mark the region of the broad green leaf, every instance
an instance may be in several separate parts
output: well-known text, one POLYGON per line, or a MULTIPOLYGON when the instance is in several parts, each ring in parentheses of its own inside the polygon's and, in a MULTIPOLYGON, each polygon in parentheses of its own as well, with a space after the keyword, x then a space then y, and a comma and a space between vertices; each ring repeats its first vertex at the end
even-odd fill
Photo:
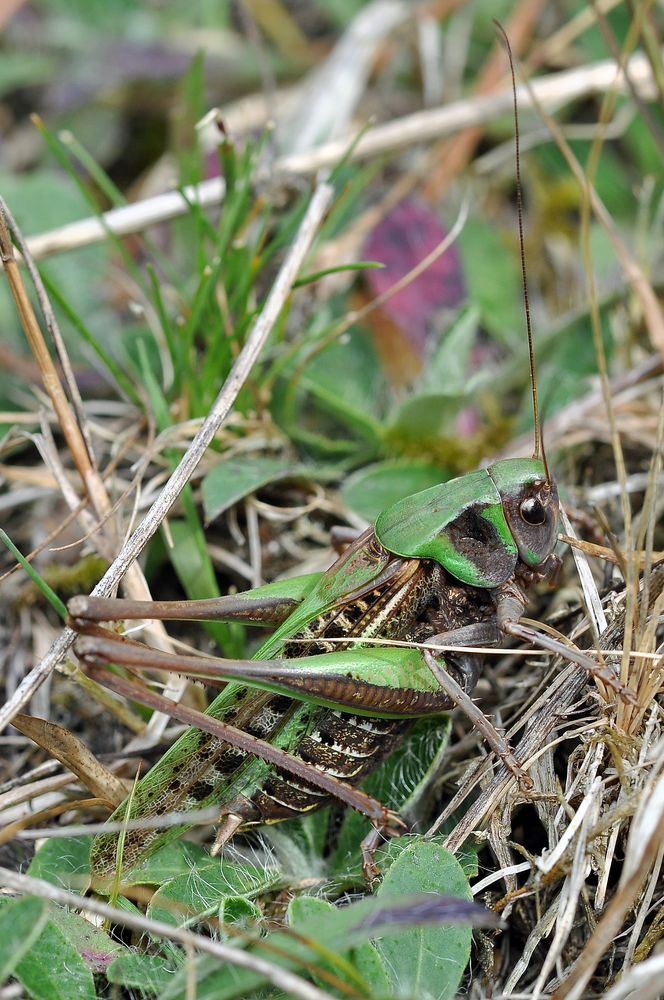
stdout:
POLYGON ((177 967, 172 958, 168 959, 155 955, 151 955, 134 952, 124 954, 114 959, 109 965, 106 973, 109 982, 127 987, 144 991, 149 995, 159 995, 173 980, 177 967))
POLYGON ((449 477, 442 469, 430 463, 418 461, 408 462, 390 462, 386 461, 368 466, 348 477, 341 490, 342 500, 348 507, 369 521, 373 521, 381 511, 393 503, 405 497, 443 482, 449 477))
POLYGON ((48 919, 48 907, 44 900, 32 897, 13 899, 8 898, 0 904, 0 986, 6 981, 25 954, 29 952, 35 942, 39 937, 48 919))
POLYGON ((257 929, 263 918, 262 911, 258 905, 245 897, 240 895, 228 895, 222 899, 217 916, 222 925, 231 925, 234 931, 244 931, 251 932, 257 929))
MULTIPOLYGON (((358 985, 364 978, 364 972, 354 966, 347 953, 361 951, 361 968, 375 975, 380 966, 362 946, 373 938, 379 938, 381 958, 383 940, 394 940, 396 950, 406 934, 421 925, 434 931, 442 921, 471 923, 483 926, 496 926, 497 918, 482 907, 465 899, 441 894, 430 889, 425 893, 421 892, 398 895, 396 890, 386 894, 384 899, 370 898, 344 907, 301 904, 306 908, 306 939, 301 927, 297 938, 281 930, 251 944, 251 951, 273 964, 307 974, 314 968, 332 968, 335 973, 358 985)), ((219 961, 205 956, 197 963, 194 970, 197 1000, 229 1000, 234 997, 247 997, 266 980, 261 975, 228 965, 220 967, 219 961)), ((191 988, 191 969, 180 972, 159 1000, 181 1000, 191 988)), ((387 996, 430 996, 400 988, 387 996)), ((370 991, 369 996, 386 997, 379 981, 378 992, 370 991)), ((440 941, 432 935, 426 942, 438 946, 440 941)), ((422 962, 433 971, 431 958, 422 962)), ((401 970, 402 979, 406 979, 405 971, 401 970)), ((387 973, 394 982, 392 971, 387 973)), ((470 930, 466 935, 470 943, 470 930)))
POLYGON ((180 970, 168 985, 164 986, 158 1000, 188 1000, 190 993, 190 984, 194 979, 196 1000, 234 1000, 234 998, 254 998, 254 992, 265 982, 264 978, 249 970, 228 964, 221 966, 218 959, 208 955, 204 955, 196 961, 194 969, 195 979, 190 968, 180 970))
POLYGON ((294 818, 285 822, 266 827, 263 833, 273 848, 278 864, 283 872, 296 873, 306 871, 309 877, 323 879, 327 870, 323 855, 328 834, 330 811, 327 807, 304 817, 294 818))
MULTIPOLYGON (((0 189, 25 235, 46 231, 79 219, 89 213, 89 207, 72 180, 57 169, 40 168, 20 174, 0 173, 0 189)), ((118 317, 111 310, 100 306, 98 291, 106 277, 109 254, 107 246, 99 245, 59 256, 40 265, 97 336, 111 338, 118 330, 118 317), (84 272, 85 280, 80 279, 84 272)), ((6 284, 2 282, 0 294, 1 314, 9 319, 15 313, 6 284)), ((83 355, 77 338, 69 338, 66 324, 63 333, 74 362, 83 355)), ((7 321, 3 329, 3 340, 12 337, 12 323, 7 321)), ((19 333, 20 340, 24 344, 24 335, 19 333)))
POLYGON ((346 408, 348 415, 348 423, 352 426, 355 413, 374 414, 384 388, 384 383, 379 367, 376 363, 376 353, 368 337, 352 330, 320 353, 314 355, 308 364, 303 382, 312 392, 329 402, 335 400, 335 410, 341 416, 346 408))
MULTIPOLYGON (((346 955, 355 974, 348 976, 343 975, 343 968, 331 964, 321 963, 352 986, 358 986, 358 980, 369 986, 376 995, 388 994, 389 988, 389 979, 381 956, 372 941, 364 941, 356 946, 349 948, 346 955)), ((316 897, 300 896, 293 899, 289 905, 288 914, 289 926, 306 936, 310 936, 311 921, 318 922, 327 919, 332 921, 337 910, 330 902, 316 897)), ((325 981, 315 978, 320 987, 325 988, 325 981)))
POLYGON ((113 940, 101 927, 96 927, 77 913, 54 906, 50 910, 51 921, 55 924, 93 973, 105 972, 110 962, 117 956, 122 954, 126 949, 118 942, 113 940))
POLYGON ((390 424, 390 432, 392 436, 397 435, 401 441, 421 443, 426 444, 428 440, 448 436, 452 433, 454 420, 467 401, 465 394, 453 396, 442 393, 421 393, 411 397, 402 404, 390 424))
POLYGON ((437 348, 427 363, 413 393, 414 396, 430 393, 439 393, 451 396, 466 396, 473 392, 473 373, 470 369, 470 359, 471 351, 476 342, 480 317, 479 309, 474 305, 468 305, 461 309, 448 329, 441 334, 437 348))
POLYGON ((340 449, 343 453, 351 446, 357 454, 357 442, 345 440, 347 435, 368 443, 373 453, 382 444, 383 433, 380 418, 386 392, 385 384, 370 341, 361 333, 353 331, 320 353, 312 355, 301 374, 297 365, 287 373, 287 379, 283 386, 277 386, 272 399, 272 413, 293 440, 307 442, 320 439, 320 447, 327 445, 331 454, 340 449))
POLYGON ((150 902, 147 913, 151 918, 178 925, 198 914, 221 907, 227 897, 243 896, 249 899, 281 884, 283 879, 279 872, 249 864, 245 861, 233 862, 222 859, 212 859, 208 856, 206 864, 192 867, 186 872, 169 881, 155 892, 150 902))
POLYGON ((517 257, 511 252, 507 240, 512 241, 512 233, 502 237, 494 221, 472 215, 467 221, 459 238, 458 244, 463 263, 463 271, 468 289, 469 301, 480 308, 482 324, 503 343, 514 344, 522 336, 523 316, 521 281, 517 257))
MULTIPOLYGON (((546 418, 588 391, 590 383, 596 379, 597 363, 590 323, 587 316, 582 316, 560 330, 548 353, 544 364, 540 366, 538 374, 538 392, 542 409, 546 418)), ((612 340, 609 309, 600 309, 604 348, 610 359, 612 351, 612 340)), ((520 424, 527 429, 532 428, 532 413, 530 401, 524 397, 520 424)))
MULTIPOLYGON (((377 940, 377 947, 384 960, 395 993, 424 1000, 451 1000, 455 995, 469 959, 472 933, 470 926, 458 924, 438 924, 418 927, 402 928, 397 936, 384 936, 377 940)), ((454 856, 432 841, 419 840, 403 851, 387 872, 377 894, 379 900, 384 901, 400 899, 403 895, 418 892, 430 893, 441 892, 470 902, 472 895, 465 874, 454 856)))
POLYGON ((126 885, 129 878, 131 884, 162 885, 176 878, 181 875, 185 875, 210 863, 210 854, 205 848, 185 840, 177 840, 166 845, 123 876, 126 885))
POLYGON ((204 478, 202 484, 202 493, 206 522, 210 522, 243 498, 255 492, 270 483, 285 479, 319 478, 317 472, 310 466, 280 458, 261 456, 252 457, 248 456, 244 458, 229 458, 216 465, 204 478))
POLYGON ((92 973, 76 949, 53 919, 48 919, 41 934, 30 950, 17 965, 14 974, 34 1000, 97 1000, 92 973))
POLYGON ((56 886, 70 891, 82 893, 86 891, 90 880, 90 871, 89 854, 92 838, 88 836, 56 838, 48 839, 39 849, 28 867, 27 874, 33 877, 42 879, 56 886))

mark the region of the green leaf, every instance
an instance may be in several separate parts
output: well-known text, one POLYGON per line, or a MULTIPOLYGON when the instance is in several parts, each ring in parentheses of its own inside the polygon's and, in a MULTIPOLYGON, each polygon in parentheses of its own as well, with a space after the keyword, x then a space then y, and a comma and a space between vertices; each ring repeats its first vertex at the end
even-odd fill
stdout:
POLYGON ((40 935, 48 919, 48 907, 44 900, 32 897, 15 899, 7 899, 0 904, 0 986, 7 980, 23 957, 28 953, 40 935))
POLYGON ((113 960, 107 968, 107 978, 110 983, 144 991, 149 994, 159 995, 172 981, 177 968, 172 958, 168 959, 158 956, 139 953, 126 953, 113 960))
MULTIPOLYGON (((455 995, 469 959, 472 933, 470 926, 459 924, 402 928, 398 935, 382 936, 376 944, 388 970, 394 991, 399 995, 418 997, 418 1000, 451 1000, 455 995)), ((465 874, 454 856, 432 841, 418 840, 403 851, 387 872, 377 894, 377 898, 382 901, 401 898, 405 894, 417 892, 433 893, 442 892, 470 902, 472 895, 465 874)))
POLYGON ((48 840, 40 847, 28 868, 27 874, 33 877, 42 879, 58 887, 74 892, 84 893, 89 885, 90 877, 89 853, 92 839, 89 835, 79 837, 53 838, 48 840))
MULTIPOLYGON (((236 503, 270 483, 285 479, 319 479, 322 470, 286 459, 259 456, 251 457, 226 459, 214 467, 204 478, 202 484, 202 493, 206 522, 210 522, 236 503)), ((323 478, 327 477, 323 471, 323 478)))
MULTIPOLYGON (((344 976, 342 970, 332 964, 321 962, 323 966, 338 975, 352 986, 369 984, 375 995, 387 994, 389 990, 389 980, 382 957, 372 942, 366 941, 348 949, 347 954, 354 975, 344 976)), ((327 901, 314 897, 301 896, 293 898, 288 909, 289 926, 308 937, 313 923, 319 925, 322 919, 334 921, 337 908, 327 901)), ((324 989, 326 984, 323 980, 314 976, 315 981, 324 989)))
MULTIPOLYGON (((46 231, 79 219, 87 214, 88 206, 70 178, 64 177, 60 170, 40 168, 28 173, 16 174, 0 173, 0 189, 5 200, 11 207, 25 235, 46 231)), ((79 250, 71 254, 64 254, 40 264, 40 268, 60 289, 62 294, 95 334, 107 342, 119 333, 118 318, 111 310, 100 305, 98 289, 107 279, 108 248, 102 245, 79 250), (84 272, 86 281, 80 280, 84 272)), ((23 331, 14 333, 12 326, 15 309, 5 281, 0 286, 0 313, 7 319, 3 329, 3 339, 24 349, 25 341, 23 331)), ((74 364, 84 355, 76 340, 69 337, 67 346, 74 364)), ((1 374, 5 378, 10 378, 14 395, 17 373, 3 370, 1 374)), ((66 327, 62 333, 67 338, 66 327)))
POLYGON ((125 949, 119 942, 113 941, 103 929, 95 926, 78 914, 74 912, 53 906, 50 912, 51 921, 57 926, 64 936, 75 949, 93 973, 105 972, 110 962, 117 956, 123 953, 125 949))
POLYGON ((188 841, 178 840, 167 844, 130 871, 123 873, 123 884, 162 885, 180 876, 203 867, 210 863, 210 855, 206 849, 188 841))
POLYGON ((472 304, 462 308, 454 318, 449 328, 441 335, 436 350, 428 361, 413 393, 414 397, 421 394, 441 394, 453 397, 472 395, 475 383, 470 366, 471 351, 476 342, 480 318, 480 311, 476 305, 472 304))
POLYGON ((377 261, 360 261, 354 263, 331 266, 322 270, 305 275, 296 280, 293 284, 292 288, 299 288, 315 282, 329 275, 338 273, 367 270, 382 269, 386 265, 377 261))
MULTIPOLYGON (((368 337, 353 331, 318 354, 314 354, 307 363, 299 388, 308 392, 322 412, 323 419, 326 413, 344 424, 350 431, 370 440, 380 441, 382 434, 379 418, 380 402, 385 393, 385 382, 372 345, 368 337)), ((303 421, 306 427, 310 423, 309 410, 307 406, 306 419, 300 411, 298 424, 303 421)), ((312 429, 316 427, 311 419, 312 429)))
POLYGON ((513 343, 522 336, 523 322, 523 311, 520 273, 517 258, 511 253, 494 222, 487 218, 469 217, 457 243, 463 262, 463 273, 467 284, 470 302, 480 308, 482 324, 503 343, 513 343))
POLYGON ((412 494, 446 481, 449 475, 438 467, 428 462, 418 461, 407 462, 385 461, 368 466, 348 477, 341 490, 341 496, 344 504, 369 521, 374 521, 378 514, 391 504, 412 494))
MULTIPOLYGON (((174 519, 169 522, 170 534, 174 545, 169 551, 170 559, 189 600, 219 596, 218 585, 197 510, 193 502, 189 485, 181 493, 181 502, 185 510, 186 520, 174 519)), ((238 624, 213 621, 205 621, 202 626, 224 652, 231 657, 241 657, 244 653, 244 627, 238 624)))
MULTIPOLYGON (((263 914, 260 906, 244 896, 236 895, 228 895, 223 898, 219 907, 218 918, 222 925, 230 925, 233 931, 252 932, 256 930, 263 921, 263 914)), ((236 937, 236 933, 226 935, 232 939, 236 937)))
POLYGON ((227 898, 241 895, 248 900, 278 886, 283 882, 283 878, 278 871, 249 864, 244 861, 237 863, 220 859, 212 859, 208 856, 205 865, 193 866, 184 873, 169 881, 155 892, 150 902, 147 913, 151 918, 176 925, 183 923, 194 915, 222 908, 227 898))
MULTIPOLYGON (((285 931, 276 932, 250 945, 250 950, 273 964, 310 974, 313 969, 332 969, 336 975, 357 986, 363 985, 363 996, 385 997, 380 981, 376 993, 352 957, 360 952, 362 969, 374 973, 381 968, 378 957, 370 957, 363 944, 380 935, 378 951, 382 960, 382 941, 393 939, 397 950, 405 934, 422 924, 433 931, 442 920, 496 926, 496 916, 462 897, 444 896, 429 889, 428 893, 418 892, 396 897, 394 892, 387 893, 384 899, 370 898, 342 907, 325 904, 292 902, 292 908, 305 907, 306 929, 300 928, 297 938, 285 931)), ((247 997, 266 980, 262 975, 228 965, 220 967, 219 961, 206 956, 196 963, 193 978, 190 969, 181 971, 159 1000, 173 1000, 188 996, 195 978, 197 1000, 229 1000, 233 997, 247 997)), ((399 989, 397 996, 435 996, 399 989)), ((431 956, 420 957, 423 965, 429 970, 434 967, 431 956)), ((438 946, 441 940, 431 937, 424 940, 438 946)), ((443 876, 450 872, 444 866, 443 876)), ((468 928, 467 937, 469 948, 470 932, 468 928)), ((401 970, 402 979, 406 980, 405 972, 401 970)), ((453 856, 441 852, 453 861, 453 856)), ((408 880, 402 874, 402 883, 408 880)))
POLYGON ((429 439, 443 437, 449 434, 454 420, 466 402, 466 395, 452 396, 441 393, 422 393, 406 400, 396 413, 390 426, 390 431, 402 440, 414 442, 425 442, 429 439))
POLYGON ((33 946, 17 965, 14 974, 34 1000, 97 1000, 92 973, 74 946, 67 938, 54 919, 48 919, 41 934, 33 946))
POLYGON ((0 539, 20 564, 36 586, 58 614, 64 622, 67 617, 67 610, 64 604, 49 585, 34 568, 15 545, 4 530, 0 527, 0 539))
MULTIPOLYGON (((264 978, 249 970, 228 964, 221 967, 218 959, 204 954, 194 965, 195 979, 190 968, 181 970, 163 989, 159 996, 159 1000, 187 1000, 190 995, 189 985, 194 979, 196 1000, 233 1000, 233 998, 254 998, 254 991, 264 983, 264 978)), ((277 964, 283 964, 280 960, 277 964)))

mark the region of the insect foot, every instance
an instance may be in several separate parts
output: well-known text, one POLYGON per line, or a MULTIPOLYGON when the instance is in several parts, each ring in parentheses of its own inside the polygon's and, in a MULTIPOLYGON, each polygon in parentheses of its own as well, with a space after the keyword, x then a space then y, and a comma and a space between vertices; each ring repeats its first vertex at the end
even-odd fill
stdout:
POLYGON ((374 826, 361 842, 362 870, 366 881, 373 887, 380 879, 380 870, 375 861, 375 853, 382 841, 395 836, 400 836, 410 831, 409 827, 399 814, 391 810, 384 808, 384 823, 374 826))

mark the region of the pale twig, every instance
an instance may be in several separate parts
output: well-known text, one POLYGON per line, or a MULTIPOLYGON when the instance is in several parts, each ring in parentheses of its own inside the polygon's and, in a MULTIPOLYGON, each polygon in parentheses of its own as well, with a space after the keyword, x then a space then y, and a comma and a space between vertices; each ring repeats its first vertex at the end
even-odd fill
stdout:
MULTIPOLYGON (((374 127, 359 138, 354 134, 324 144, 313 150, 281 157, 273 165, 275 176, 305 177, 332 166, 349 153, 352 160, 365 160, 411 148, 414 144, 428 142, 476 125, 481 125, 511 111, 513 99, 511 86, 495 93, 461 100, 445 106, 423 110, 374 127)), ((182 192, 172 191, 109 211, 102 216, 84 219, 33 237, 27 242, 33 257, 39 259, 54 253, 104 241, 110 232, 119 237, 142 231, 152 225, 179 217, 187 213, 192 202, 206 209, 219 205, 225 196, 223 178, 212 178, 196 186, 185 187, 182 192)), ((617 79, 614 60, 605 60, 594 64, 534 79, 531 84, 534 94, 544 108, 556 110, 574 100, 605 91, 617 79)), ((637 53, 627 64, 630 79, 641 93, 648 93, 652 85, 652 75, 646 56, 637 53)), ((532 105, 531 95, 524 87, 517 87, 517 99, 522 110, 532 105)), ((625 81, 619 77, 617 85, 621 92, 625 90, 625 81)))
POLYGON ((128 912, 94 899, 84 899, 78 894, 60 889, 45 881, 24 875, 5 868, 0 868, 0 881, 4 888, 49 900, 68 909, 85 912, 136 930, 140 933, 158 936, 178 943, 188 949, 206 953, 219 960, 241 968, 246 968, 261 976, 278 988, 302 1000, 331 1000, 330 994, 307 982, 299 976, 243 949, 235 948, 165 922, 153 920, 138 914, 128 912))
MULTIPOLYGON (((291 290, 294 281, 332 198, 333 191, 329 184, 321 182, 315 191, 306 214, 269 294, 267 300, 208 415, 152 507, 119 552, 114 561, 92 593, 97 596, 109 595, 155 533, 183 490, 229 412, 242 386, 248 377, 291 290)), ((71 628, 65 628, 47 654, 22 681, 11 698, 0 711, 0 732, 31 697, 59 661, 64 657, 74 641, 76 634, 71 628)))

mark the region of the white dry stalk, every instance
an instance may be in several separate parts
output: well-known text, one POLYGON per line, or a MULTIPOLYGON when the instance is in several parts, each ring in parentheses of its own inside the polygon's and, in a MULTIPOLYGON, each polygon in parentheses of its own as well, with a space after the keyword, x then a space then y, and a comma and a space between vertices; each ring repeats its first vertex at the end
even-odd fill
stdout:
POLYGON ((640 869, 642 862, 642 848, 650 839, 656 831, 664 828, 664 741, 660 741, 657 757, 651 774, 645 783, 638 807, 631 824, 620 881, 620 885, 624 884, 630 876, 640 869))
POLYGON ((521 954, 503 988, 503 996, 512 997, 517 984, 530 967, 532 956, 539 945, 550 933, 555 923, 558 907, 556 901, 545 911, 529 934, 521 954))
POLYGON ((306 152, 326 141, 346 134, 358 103, 365 91, 376 57, 386 38, 395 28, 412 18, 413 12, 410 4, 399 0, 375 0, 361 8, 328 56, 304 81, 296 106, 279 120, 276 128, 278 145, 294 154, 306 152))
POLYGON ((472 895, 475 896, 484 891, 495 882, 514 875, 525 872, 529 872, 533 869, 531 863, 528 861, 507 866, 492 873, 473 885, 471 888, 472 895))
POLYGON ((623 972, 617 984, 604 994, 604 1000, 659 1000, 662 995, 662 982, 664 978, 664 954, 657 954, 630 968, 623 972))
POLYGON ((635 951, 641 937, 641 933, 646 920, 649 915, 653 898, 658 887, 664 854, 664 845, 661 845, 652 869, 636 915, 623 961, 623 968, 629 967, 632 963, 635 951))
POLYGON ((557 1000, 580 1000, 585 995, 585 989, 602 955, 610 945, 636 900, 646 879, 659 859, 661 852, 661 831, 664 820, 664 740, 658 747, 652 773, 644 785, 637 810, 631 824, 624 862, 618 885, 612 900, 607 906, 590 939, 571 971, 555 993, 557 1000))
MULTIPOLYGON (((283 306, 332 199, 333 189, 327 182, 321 181, 316 188, 304 218, 267 298, 266 302, 209 413, 154 504, 122 548, 109 568, 92 592, 93 596, 108 596, 119 582, 160 526, 191 477, 234 403, 241 388, 251 371, 283 306)), ((47 654, 22 681, 12 697, 0 710, 0 732, 6 726, 50 674, 57 663, 65 657, 76 636, 72 629, 65 628, 47 654)))
MULTIPOLYGON (((592 746, 590 751, 584 758, 582 765, 577 770, 571 783, 565 789, 565 802, 570 801, 575 795, 578 789, 584 786, 587 788, 595 779, 604 757, 605 747, 603 741, 597 740, 592 746)), ((568 813, 562 804, 557 811, 554 820, 555 824, 559 826, 565 823, 568 813)))
MULTIPOLYGON (((609 879, 612 869, 613 860, 619 835, 621 830, 621 822, 616 822, 612 829, 606 845, 605 858, 605 862, 599 874, 597 887, 594 898, 594 908, 596 912, 601 912, 605 904, 608 887, 609 879)), ((618 807, 623 800, 623 791, 622 788, 617 804, 618 807)))
MULTIPOLYGON (((275 177, 306 177, 333 166, 350 153, 350 159, 354 161, 370 159, 444 137, 473 126, 480 126, 512 111, 514 97, 510 86, 490 95, 480 95, 440 107, 420 111, 371 128, 359 138, 354 134, 326 143, 312 151, 279 157, 271 167, 275 177)), ((185 187, 183 193, 172 191, 109 211, 100 217, 90 217, 30 238, 27 243, 33 258, 37 260, 54 253, 101 242, 107 238, 109 232, 119 236, 140 232, 152 225, 179 217, 187 213, 192 203, 206 209, 220 205, 225 195, 225 186, 222 178, 212 178, 198 185, 185 187)), ((554 111, 575 100, 606 91, 611 85, 621 92, 627 90, 622 73, 616 81, 616 63, 612 60, 604 60, 591 65, 536 78, 529 85, 542 107, 554 111)), ((652 74, 647 58, 639 52, 628 60, 627 71, 638 92, 648 96, 652 87, 652 74)), ((517 90, 517 99, 522 110, 532 106, 532 94, 522 85, 517 90)))
POLYGON ((565 879, 557 901, 558 912, 554 937, 533 990, 533 998, 539 997, 556 962, 560 956, 572 930, 580 897, 583 891, 590 868, 587 852, 587 838, 590 827, 597 821, 601 800, 602 781, 597 776, 592 783, 577 812, 582 812, 582 818, 578 828, 578 837, 571 871, 565 879))
POLYGON ((535 863, 540 872, 547 874, 557 865, 586 820, 587 813, 593 806, 596 795, 601 789, 601 779, 595 778, 589 790, 584 797, 560 839, 555 848, 540 858, 535 858, 535 863))
MULTIPOLYGON (((22 830, 15 839, 31 841, 95 835, 99 833, 118 833, 134 830, 156 829, 161 830, 185 823, 189 826, 203 825, 208 827, 219 820, 219 808, 214 806, 206 809, 186 811, 185 812, 175 811, 159 816, 149 817, 145 819, 113 822, 107 820, 94 823, 68 824, 64 826, 30 828, 22 830)), ((34 816, 36 809, 32 807, 28 814, 34 816)), ((71 794, 61 799, 71 801, 71 794)), ((68 783, 72 782, 72 775, 68 776, 68 783)))
MULTIPOLYGON (((601 635, 606 629, 608 624, 596 583, 591 571, 587 554, 573 545, 572 553, 581 584, 587 608, 593 623, 595 635, 601 635)), ((574 527, 567 514, 565 508, 561 505, 561 517, 567 534, 574 539, 578 540, 574 527)))

